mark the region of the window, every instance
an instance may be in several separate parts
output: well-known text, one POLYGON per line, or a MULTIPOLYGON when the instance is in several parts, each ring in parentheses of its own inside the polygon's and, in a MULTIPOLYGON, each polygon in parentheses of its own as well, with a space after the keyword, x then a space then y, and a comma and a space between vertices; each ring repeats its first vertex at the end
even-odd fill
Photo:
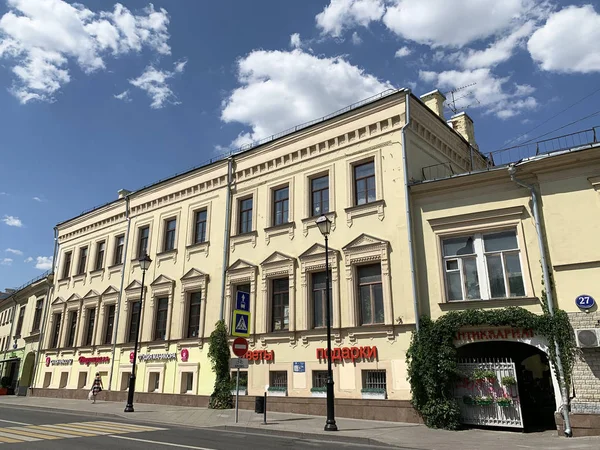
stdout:
POLYGON ((76 334, 77 320, 77 311, 73 311, 70 313, 69 324, 69 329, 68 334, 67 347, 74 347, 76 334))
POLYGON ((20 337, 22 329, 25 311, 25 307, 24 305, 20 307, 16 330, 15 333, 15 337, 20 337))
POLYGON ((87 262, 88 251, 88 247, 83 247, 80 249, 79 256, 78 275, 85 273, 86 266, 87 262))
POLYGON ((269 387, 282 388, 287 388, 287 371, 271 371, 270 374, 270 380, 269 387))
POLYGON ((176 225, 177 222, 175 218, 165 221, 165 234, 163 251, 170 251, 175 249, 176 225))
POLYGON ((32 333, 34 332, 38 332, 40 330, 40 326, 42 314, 43 306, 43 299, 37 299, 36 303, 33 322, 32 333))
POLYGON ((185 372, 183 373, 184 381, 184 392, 192 392, 193 390, 193 380, 194 376, 193 372, 185 372))
POLYGON ((119 265, 123 263, 124 251, 124 235, 122 235, 117 237, 116 236, 114 265, 119 265))
POLYGON ((138 258, 142 257, 148 253, 149 226, 139 228, 139 232, 138 243, 137 254, 138 258))
POLYGON ((65 255, 65 259, 63 265, 62 279, 67 278, 71 275, 70 274, 72 257, 72 252, 66 252, 65 255))
MULTIPOLYGON (((312 281, 313 324, 314 328, 325 327, 326 325, 327 310, 326 295, 326 272, 320 272, 318 273, 313 273, 311 277, 312 281)), ((329 289, 330 307, 332 304, 331 275, 330 272, 329 281, 329 289)))
POLYGON ((312 371, 312 387, 315 388, 325 388, 327 384, 328 372, 326 371, 312 371))
POLYGON ((86 336, 84 344, 85 345, 87 346, 92 345, 93 335, 95 323, 95 316, 96 310, 95 308, 91 308, 89 309, 88 310, 88 318, 86 336))
POLYGON ((376 200, 375 173, 374 162, 372 161, 366 163, 354 166, 354 179, 355 201, 355 205, 360 205, 372 202, 376 200))
POLYGON ((158 307, 157 309, 155 325, 154 338, 156 340, 165 340, 166 334, 167 317, 168 307, 168 298, 159 298, 157 302, 158 307))
POLYGON ((384 313, 381 268, 380 264, 365 265, 357 267, 358 283, 358 291, 360 310, 361 325, 384 323, 384 313))
POLYGON ((102 241, 97 243, 96 258, 95 270, 99 270, 103 268, 105 251, 105 241, 102 241))
POLYGON ((239 224, 238 228, 239 234, 251 232, 252 230, 252 221, 253 199, 251 198, 247 198, 240 201, 239 206, 240 213, 239 218, 239 224))
MULTIPOLYGON (((240 370, 239 375, 239 384, 240 390, 245 389, 247 389, 248 385, 248 372, 245 370, 240 370)), ((231 379, 232 393, 236 394, 235 393, 235 390, 237 378, 237 371, 232 371, 231 374, 231 379)))
POLYGON ((321 215, 329 212, 329 179, 328 175, 327 175, 311 179, 311 213, 312 217, 321 215))
POLYGON ((284 224, 288 223, 289 209, 289 187, 287 186, 273 191, 273 217, 272 224, 275 226, 284 224))
POLYGON ((289 281, 288 277, 283 279, 276 279, 272 280, 272 319, 271 330, 276 331, 287 330, 289 327, 289 281))
POLYGON ((51 348, 58 348, 59 344, 60 336, 60 331, 62 315, 61 313, 58 313, 54 314, 54 327, 53 331, 51 344, 51 348))
POLYGON ((194 239, 194 243, 202 243, 206 241, 207 214, 207 210, 203 209, 195 213, 195 220, 194 239))
POLYGON ((382 389, 386 391, 386 370, 362 370, 363 385, 363 389, 382 389))
POLYGON ((198 337, 199 332, 199 328, 201 305, 201 292, 195 292, 190 294, 189 299, 188 326, 187 337, 194 338, 198 337))
POLYGON ((525 287, 516 232, 513 230, 444 239, 442 244, 447 295, 448 301, 472 300, 483 299, 515 297, 525 296, 525 287))
POLYGON ((128 342, 135 342, 136 334, 140 318, 140 302, 139 301, 135 302, 132 302, 131 307, 128 342))
POLYGON ((115 305, 110 305, 107 307, 106 328, 105 327, 104 345, 108 345, 112 343, 112 339, 114 326, 115 312, 115 305))

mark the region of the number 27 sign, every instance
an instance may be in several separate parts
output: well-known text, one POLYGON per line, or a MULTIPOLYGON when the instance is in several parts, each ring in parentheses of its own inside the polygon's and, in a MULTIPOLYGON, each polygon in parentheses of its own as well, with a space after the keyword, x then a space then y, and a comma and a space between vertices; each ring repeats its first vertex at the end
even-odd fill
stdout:
POLYGON ((595 302, 594 298, 589 295, 581 295, 576 298, 576 304, 579 308, 584 309, 588 309, 592 308, 595 304, 595 302))

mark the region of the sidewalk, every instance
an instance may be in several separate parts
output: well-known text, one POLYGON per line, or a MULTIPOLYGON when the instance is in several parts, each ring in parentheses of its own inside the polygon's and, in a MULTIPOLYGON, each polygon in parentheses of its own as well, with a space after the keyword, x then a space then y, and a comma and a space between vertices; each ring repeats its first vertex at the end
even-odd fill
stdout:
POLYGON ((135 413, 123 413, 124 404, 99 401, 94 405, 87 401, 34 397, 0 396, 0 405, 28 408, 56 410, 77 413, 82 412, 145 422, 153 422, 169 425, 193 427, 208 427, 227 430, 254 433, 272 433, 307 438, 351 442, 359 444, 385 444, 396 447, 413 448, 425 450, 478 450, 482 448, 489 450, 504 450, 508 448, 558 450, 569 449, 591 450, 600 448, 600 438, 595 437, 570 439, 558 437, 555 431, 525 434, 514 432, 471 430, 456 432, 429 429, 422 425, 409 424, 393 422, 381 422, 339 418, 337 422, 340 431, 336 433, 322 431, 326 419, 322 417, 281 413, 267 413, 267 425, 262 424, 263 416, 247 410, 239 410, 239 424, 234 423, 235 410, 213 410, 201 408, 135 403, 135 413))

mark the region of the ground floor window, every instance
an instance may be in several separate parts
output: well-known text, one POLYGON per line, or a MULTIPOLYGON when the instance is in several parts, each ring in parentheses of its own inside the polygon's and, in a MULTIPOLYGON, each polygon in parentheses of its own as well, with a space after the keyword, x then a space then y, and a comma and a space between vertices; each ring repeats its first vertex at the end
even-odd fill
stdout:
MULTIPOLYGON (((239 377, 239 383, 240 389, 246 389, 248 385, 248 371, 242 370, 240 370, 239 377)), ((237 371, 232 371, 231 374, 232 385, 232 389, 235 389, 237 373, 237 371)))
POLYGON ((159 392, 160 390, 160 373, 158 372, 152 372, 149 374, 148 385, 148 392, 159 392))
POLYGON ((270 374, 270 387, 277 388, 287 388, 287 371, 271 371, 270 374))
POLYGON ((386 379, 386 370, 363 370, 362 373, 363 389, 382 389, 386 391, 387 380, 386 379))
POLYGON ((51 372, 47 372, 44 376, 43 385, 44 388, 48 388, 50 386, 51 382, 52 373, 51 372))
POLYGON ((193 391, 194 372, 182 372, 181 393, 189 393, 193 391))
POLYGON ((328 372, 326 371, 313 371, 312 374, 312 387, 315 388, 325 388, 327 384, 327 378, 328 372))
POLYGON ((129 389, 128 388, 129 384, 130 374, 129 372, 123 372, 121 375, 121 377, 120 390, 124 391, 129 389))
POLYGON ((65 388, 67 384, 68 380, 69 373, 67 372, 63 372, 62 374, 61 372, 59 388, 65 388))
POLYGON ((87 372, 80 372, 79 374, 78 385, 78 389, 83 389, 86 387, 87 379, 87 372))

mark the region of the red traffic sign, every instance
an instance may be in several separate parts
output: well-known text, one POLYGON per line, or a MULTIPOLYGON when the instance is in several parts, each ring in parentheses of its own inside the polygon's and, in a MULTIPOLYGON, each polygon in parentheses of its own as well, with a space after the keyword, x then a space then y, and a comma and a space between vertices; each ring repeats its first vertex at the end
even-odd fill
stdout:
POLYGON ((245 338, 241 337, 237 337, 233 342, 232 348, 234 355, 241 358, 242 357, 247 353, 248 349, 248 342, 245 338))

